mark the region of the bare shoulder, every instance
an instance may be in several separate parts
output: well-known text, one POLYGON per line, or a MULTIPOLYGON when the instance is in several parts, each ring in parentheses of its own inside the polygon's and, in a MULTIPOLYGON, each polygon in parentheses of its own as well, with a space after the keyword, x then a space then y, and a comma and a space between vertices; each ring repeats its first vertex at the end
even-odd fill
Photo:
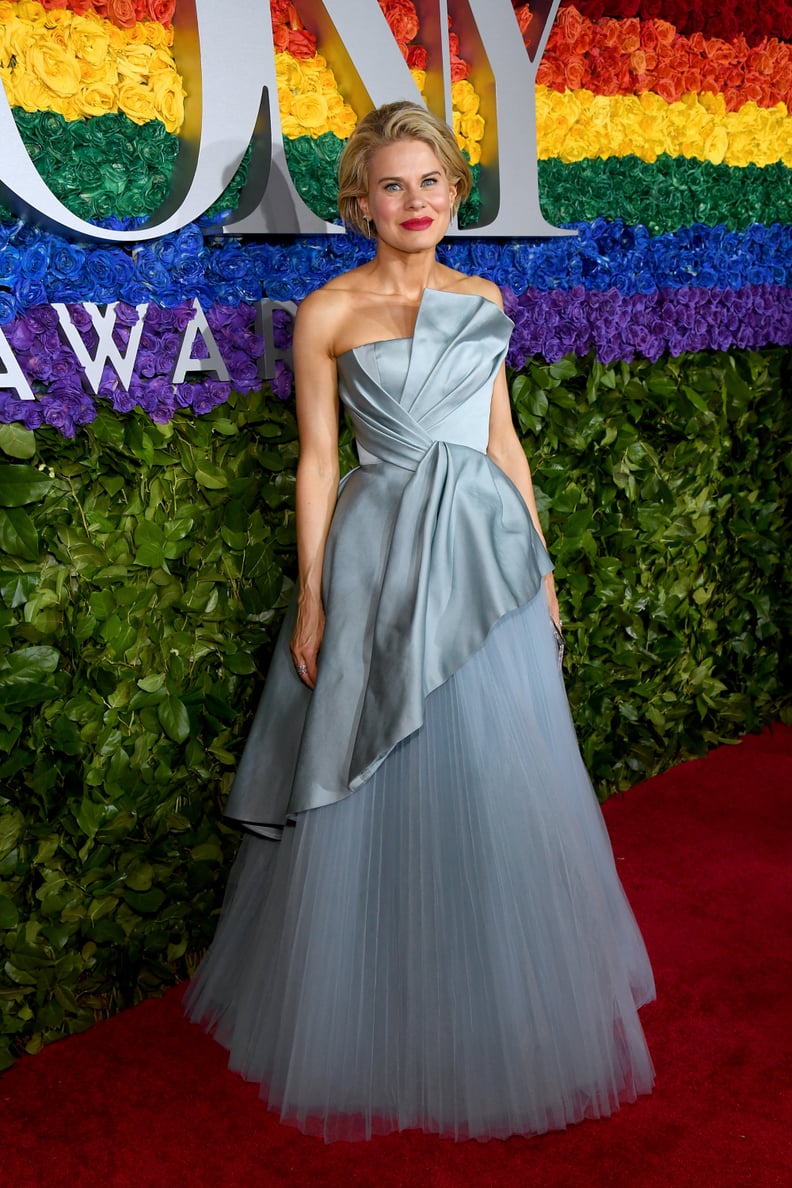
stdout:
POLYGON ((295 336, 309 335, 331 354, 335 353, 334 346, 343 327, 359 305, 362 285, 362 269, 355 269, 332 279, 320 288, 313 291, 300 303, 295 324, 295 336))
POLYGON ((458 273, 458 279, 453 286, 448 286, 456 291, 464 292, 483 297, 503 310, 503 300, 501 292, 497 285, 483 277, 475 275, 469 275, 458 273))

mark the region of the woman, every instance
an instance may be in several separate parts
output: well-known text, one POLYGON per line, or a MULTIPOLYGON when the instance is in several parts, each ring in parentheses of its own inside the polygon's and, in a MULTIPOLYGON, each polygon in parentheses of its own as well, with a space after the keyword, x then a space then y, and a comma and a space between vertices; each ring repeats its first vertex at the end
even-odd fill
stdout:
POLYGON ((636 1010, 655 993, 643 942, 619 883, 602 818, 578 753, 557 660, 558 608, 526 459, 513 428, 503 362, 511 327, 494 284, 440 265, 434 251, 470 186, 470 174, 448 127, 417 105, 399 102, 371 112, 352 136, 341 161, 339 203, 344 221, 377 239, 376 257, 310 295, 298 311, 294 345, 301 452, 297 474, 298 596, 282 632, 227 812, 276 843, 252 836, 243 842, 214 944, 188 993, 188 1009, 230 1049, 230 1065, 256 1081, 282 1119, 330 1139, 415 1127, 463 1138, 532 1134, 605 1114, 652 1088, 653 1071, 636 1010), (338 488, 338 392, 355 428, 361 465, 338 488))

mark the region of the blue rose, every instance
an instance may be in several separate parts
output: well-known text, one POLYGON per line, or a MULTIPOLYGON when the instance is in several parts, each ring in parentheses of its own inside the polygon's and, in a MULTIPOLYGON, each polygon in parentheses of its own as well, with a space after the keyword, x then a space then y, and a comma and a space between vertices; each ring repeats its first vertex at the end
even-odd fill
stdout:
POLYGON ((12 322, 17 317, 17 305, 14 293, 3 288, 0 288, 0 324, 5 325, 12 322))

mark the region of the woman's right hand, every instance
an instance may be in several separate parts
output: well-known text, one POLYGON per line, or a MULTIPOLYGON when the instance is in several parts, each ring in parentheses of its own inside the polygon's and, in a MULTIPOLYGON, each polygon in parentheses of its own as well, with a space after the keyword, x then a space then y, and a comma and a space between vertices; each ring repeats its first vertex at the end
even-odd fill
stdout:
POLYGON ((324 632, 325 616, 321 601, 312 599, 299 599, 296 624, 291 639, 290 649, 297 674, 310 689, 315 688, 318 666, 318 658, 324 632))

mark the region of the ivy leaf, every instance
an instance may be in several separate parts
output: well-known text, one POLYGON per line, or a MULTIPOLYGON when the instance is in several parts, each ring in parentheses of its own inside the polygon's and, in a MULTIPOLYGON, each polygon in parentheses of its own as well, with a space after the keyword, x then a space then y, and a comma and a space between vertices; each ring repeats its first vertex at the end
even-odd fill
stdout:
POLYGON ((33 467, 21 465, 0 464, 0 506, 14 508, 40 500, 45 497, 52 485, 52 480, 33 467))
POLYGON ((188 711, 183 701, 173 695, 169 695, 157 705, 157 715, 162 726, 168 736, 176 742, 181 743, 185 742, 190 736, 190 724, 188 711))
POLYGON ((8 456, 20 459, 33 458, 36 452, 36 441, 34 432, 17 423, 0 424, 0 449, 8 456))
POLYGON ((7 510, 0 507, 0 549, 9 555, 18 557, 28 560, 36 560, 38 556, 38 534, 31 518, 22 507, 12 507, 7 510))
POLYGON ((16 927, 19 921, 19 915, 18 910, 13 901, 4 894, 0 894, 0 931, 4 930, 6 931, 16 927))

